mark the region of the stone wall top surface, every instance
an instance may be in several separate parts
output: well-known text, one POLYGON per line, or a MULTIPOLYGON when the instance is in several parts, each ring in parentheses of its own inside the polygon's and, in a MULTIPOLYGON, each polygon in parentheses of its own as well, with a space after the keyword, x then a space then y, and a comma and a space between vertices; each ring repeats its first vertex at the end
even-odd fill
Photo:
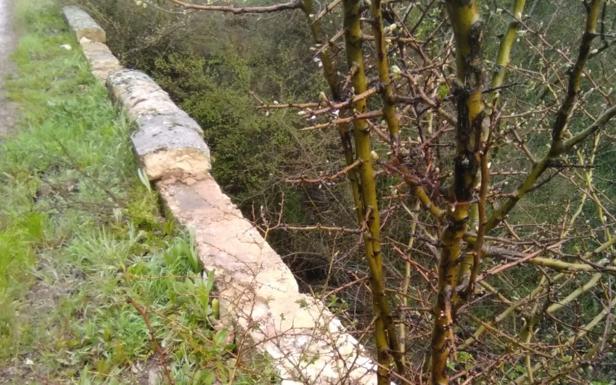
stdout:
POLYGON ((250 338, 258 349, 266 352, 272 357, 282 377, 291 384, 331 385, 335 384, 356 385, 376 385, 375 365, 356 339, 346 332, 340 321, 319 300, 299 292, 297 283, 292 273, 277 254, 223 192, 213 178, 209 177, 201 180, 168 180, 159 182, 157 186, 162 197, 178 221, 193 232, 199 256, 207 269, 214 270, 221 301, 222 316, 231 320, 250 338))
POLYGON ((97 79, 103 83, 105 83, 110 74, 122 68, 119 61, 112 53, 106 44, 91 40, 86 37, 82 37, 79 41, 85 56, 89 63, 93 74, 97 79))
POLYGON ((92 19, 88 13, 76 6, 67 6, 63 8, 63 12, 68 23, 77 36, 78 41, 83 37, 85 37, 92 41, 103 43, 106 43, 106 34, 103 28, 102 28, 92 19))
POLYGON ((209 149, 202 137, 201 127, 172 101, 167 93, 154 82, 148 75, 136 70, 121 69, 110 74, 107 80, 107 85, 111 95, 124 109, 136 125, 136 130, 131 137, 135 151, 141 160, 147 175, 152 180, 162 179, 166 175, 189 174, 193 176, 204 176, 210 169, 210 154, 209 149))

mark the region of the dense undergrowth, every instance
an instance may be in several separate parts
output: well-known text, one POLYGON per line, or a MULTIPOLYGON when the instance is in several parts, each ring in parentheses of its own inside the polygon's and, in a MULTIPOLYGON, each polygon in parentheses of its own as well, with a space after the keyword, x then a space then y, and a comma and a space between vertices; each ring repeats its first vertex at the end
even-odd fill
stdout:
POLYGON ((213 276, 204 277, 190 237, 161 215, 156 194, 138 178, 136 164, 129 145, 129 125, 108 101, 106 91, 92 76, 75 40, 63 22, 58 5, 52 0, 19 0, 16 12, 24 34, 14 57, 19 72, 8 84, 11 97, 22 107, 17 133, 0 144, 0 328, 0 384, 153 384, 157 383, 194 384, 264 384, 276 381, 265 359, 252 359, 241 353, 225 329, 216 330, 216 305, 212 298, 213 276))
POLYGON ((298 133, 296 129, 304 123, 296 113, 285 111, 273 111, 267 114, 257 108, 260 100, 267 102, 308 99, 324 88, 317 64, 305 52, 309 46, 308 30, 296 27, 305 21, 298 14, 270 15, 259 18, 198 14, 185 15, 163 12, 154 6, 138 7, 131 1, 85 1, 76 2, 88 9, 101 23, 109 35, 108 45, 127 67, 140 69, 151 75, 181 107, 199 122, 204 130, 204 136, 214 155, 213 174, 225 191, 233 196, 243 209, 248 210, 254 201, 276 201, 272 198, 287 188, 283 184, 284 177, 314 169, 313 159, 327 159, 329 150, 336 148, 337 143, 327 136, 298 133))

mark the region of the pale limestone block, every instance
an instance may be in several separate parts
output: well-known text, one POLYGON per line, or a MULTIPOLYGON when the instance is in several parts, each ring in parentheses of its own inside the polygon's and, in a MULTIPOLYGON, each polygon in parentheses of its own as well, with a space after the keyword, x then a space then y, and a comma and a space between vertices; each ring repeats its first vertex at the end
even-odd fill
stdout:
POLYGON ((189 185, 178 183, 164 186, 165 194, 173 197, 173 211, 179 221, 194 231, 199 253, 206 266, 215 269, 235 272, 238 279, 246 284, 253 283, 260 272, 267 270, 280 272, 277 282, 289 285, 292 290, 298 290, 296 281, 288 268, 276 253, 222 191, 219 186, 212 178, 209 177, 189 185))
POLYGON ((119 61, 105 44, 94 41, 92 41, 85 37, 83 37, 79 41, 85 56, 90 66, 92 72, 97 79, 103 83, 105 83, 109 75, 110 74, 122 68, 119 61))
POLYGON ((208 174, 210 169, 210 163, 209 158, 200 150, 196 150, 192 148, 179 148, 147 153, 141 157, 142 165, 150 182, 173 176, 181 178, 187 176, 196 177, 198 178, 208 174))
POLYGON ((78 40, 85 37, 92 41, 103 43, 106 43, 106 34, 105 32, 88 13, 76 6, 64 6, 63 11, 66 20, 76 35, 78 40))
POLYGON ((195 122, 186 115, 178 112, 174 114, 142 116, 135 121, 137 129, 132 135, 132 139, 135 151, 141 158, 147 154, 163 150, 180 149, 191 149, 202 152, 209 160, 209 150, 195 124, 188 123, 185 121, 195 122))
POLYGON ((232 320, 238 329, 238 335, 249 336, 257 350, 272 357, 275 366, 285 383, 292 384, 296 383, 322 385, 343 384, 354 385, 376 385, 376 367, 359 342, 346 331, 339 320, 319 301, 307 295, 299 293, 297 284, 291 272, 278 255, 232 203, 212 178, 209 177, 185 183, 171 179, 160 181, 157 186, 169 209, 180 223, 193 231, 198 253, 206 269, 215 271, 223 319, 232 320))
POLYGON ((120 102, 126 110, 130 118, 134 120, 147 117, 166 115, 180 114, 187 115, 185 112, 181 111, 169 97, 167 93, 147 75, 140 71, 127 69, 123 69, 110 74, 107 80, 107 85, 113 99, 120 102))
POLYGON ((113 98, 126 110, 127 114, 135 123, 137 128, 131 137, 135 151, 139 158, 146 174, 152 181, 172 176, 178 177, 182 175, 200 178, 207 176, 210 166, 210 152, 202 137, 202 131, 199 125, 183 111, 176 106, 165 91, 160 88, 150 77, 139 71, 123 69, 112 73, 107 77, 107 85, 113 98))

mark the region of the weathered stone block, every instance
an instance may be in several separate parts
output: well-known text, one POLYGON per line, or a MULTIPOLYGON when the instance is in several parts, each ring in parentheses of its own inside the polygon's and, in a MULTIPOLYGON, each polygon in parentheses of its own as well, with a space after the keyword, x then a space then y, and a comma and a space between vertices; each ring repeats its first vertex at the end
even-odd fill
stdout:
POLYGON ((214 270, 221 303, 222 316, 234 322, 241 334, 250 337, 256 349, 271 356, 285 384, 307 383, 318 385, 343 384, 354 385, 376 385, 376 367, 357 340, 347 333, 340 321, 320 301, 299 292, 297 284, 291 272, 278 255, 252 225, 231 202, 212 178, 208 178, 186 182, 169 179, 159 182, 157 186, 169 209, 180 223, 194 232, 198 253, 206 269, 214 270))
POLYGON ((94 41, 92 41, 86 37, 82 37, 79 41, 85 56, 95 77, 103 83, 105 83, 109 75, 110 74, 122 68, 119 61, 105 44, 94 41))
POLYGON ((106 43, 106 32, 84 11, 76 6, 65 6, 63 9, 64 16, 70 26, 77 36, 77 40, 79 40, 83 37, 85 37, 92 41, 102 43, 106 43))
POLYGON ((168 115, 182 112, 170 98, 166 92, 147 75, 141 71, 126 69, 122 69, 109 75, 107 82, 108 88, 113 99, 122 104, 131 119, 135 120, 141 117, 148 116, 168 115))
POLYGON ((135 150, 139 156, 143 156, 149 153, 167 149, 193 148, 199 150, 209 157, 209 150, 202 137, 200 127, 190 118, 183 112, 178 110, 176 113, 160 115, 143 115, 135 120, 137 127, 137 131, 132 135, 132 139, 135 150))
POLYGON ((147 176, 150 181, 155 181, 172 176, 177 178, 194 177, 198 178, 208 174, 211 166, 208 157, 201 151, 189 148, 180 148, 149 153, 140 158, 144 170, 147 176))
POLYGON ((210 156, 209 149, 203 140, 201 127, 183 111, 176 106, 165 91, 160 88, 150 77, 139 71, 122 69, 113 73, 108 77, 107 84, 113 98, 126 110, 128 115, 136 124, 137 129, 132 136, 133 146, 150 180, 158 180, 170 175, 177 176, 182 175, 200 177, 206 176, 210 168, 210 156))

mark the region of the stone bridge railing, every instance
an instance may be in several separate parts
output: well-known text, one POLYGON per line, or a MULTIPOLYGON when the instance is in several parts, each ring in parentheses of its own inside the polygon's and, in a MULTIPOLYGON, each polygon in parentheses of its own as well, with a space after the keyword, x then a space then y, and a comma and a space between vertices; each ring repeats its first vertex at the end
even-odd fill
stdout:
POLYGON ((319 300, 299 292, 297 283, 288 267, 254 227, 232 203, 209 173, 210 165, 209 149, 203 140, 201 127, 174 103, 165 91, 143 72, 123 68, 107 46, 105 32, 88 14, 76 7, 64 7, 64 16, 75 33, 95 77, 106 85, 113 100, 124 109, 136 127, 131 139, 144 172, 155 186, 170 212, 179 223, 194 233, 196 245, 200 259, 207 270, 214 270, 220 297, 222 320, 235 330, 236 336, 248 337, 257 351, 268 354, 285 385, 298 384, 376 384, 376 367, 357 340, 346 332, 340 321, 319 300))

